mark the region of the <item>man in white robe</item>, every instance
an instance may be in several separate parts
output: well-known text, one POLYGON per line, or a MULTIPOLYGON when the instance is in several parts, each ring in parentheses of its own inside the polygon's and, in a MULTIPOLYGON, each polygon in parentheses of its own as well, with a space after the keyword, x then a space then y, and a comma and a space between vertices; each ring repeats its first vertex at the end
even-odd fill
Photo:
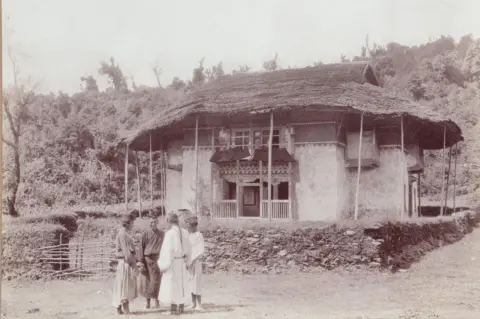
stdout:
POLYGON ((191 250, 189 240, 189 232, 179 226, 179 219, 177 214, 170 214, 167 218, 170 228, 165 234, 158 262, 160 270, 163 274, 159 294, 159 298, 160 302, 171 305, 170 314, 179 314, 184 312, 185 304, 188 304, 191 294, 189 282, 189 275, 187 269, 186 264, 191 258, 191 250))

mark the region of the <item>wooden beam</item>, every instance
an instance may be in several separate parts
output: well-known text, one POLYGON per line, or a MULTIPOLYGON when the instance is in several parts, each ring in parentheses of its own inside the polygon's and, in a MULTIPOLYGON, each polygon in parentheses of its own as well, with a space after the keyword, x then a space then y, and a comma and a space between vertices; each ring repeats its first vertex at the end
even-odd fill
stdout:
POLYGON ((361 113, 360 126, 359 142, 358 153, 358 159, 357 178, 356 185, 355 202, 354 215, 354 219, 357 220, 358 218, 359 195, 360 185, 361 164, 362 150, 363 131, 363 127, 364 113, 361 113))
POLYGON ((198 132, 199 118, 197 114, 195 124, 195 202, 194 213, 197 217, 198 215, 198 132))
POLYGON ((263 165, 262 161, 259 161, 259 177, 260 187, 259 191, 260 201, 260 217, 263 218, 263 206, 262 202, 263 200, 263 165))
POLYGON ((139 161, 137 152, 135 152, 136 166, 136 170, 137 188, 137 194, 139 209, 139 216, 142 217, 142 211, 141 192, 140 180, 139 165, 139 161))
POLYGON ((240 162, 238 159, 236 162, 236 218, 239 218, 240 214, 240 176, 239 178, 240 172, 240 162))
POLYGON ((448 197, 449 179, 450 175, 451 163, 452 147, 450 147, 448 158, 448 165, 446 182, 445 195, 444 204, 445 210, 447 209, 448 205, 448 197))
POLYGON ((124 178, 125 196, 125 209, 127 213, 128 211, 128 167, 129 163, 128 152, 129 150, 128 143, 125 147, 125 157, 124 178))
POLYGON ((288 165, 289 174, 288 178, 289 178, 288 182, 288 186, 289 204, 289 219, 293 220, 294 219, 293 212, 293 177, 292 162, 289 162, 288 165))
MULTIPOLYGON (((214 198, 214 189, 215 191, 214 182, 214 176, 213 171, 215 163, 210 163, 210 216, 213 216, 214 198)), ((211 138, 212 156, 215 152, 215 128, 213 125, 211 128, 211 138)))
POLYGON ((453 212, 455 212, 456 206, 456 186, 457 168, 457 163, 458 149, 458 145, 459 144, 455 143, 454 168, 454 179, 453 198, 453 212))
MULTIPOLYGON (((442 158, 442 168, 441 173, 442 179, 441 192, 441 196, 442 200, 444 197, 445 191, 445 159, 446 139, 446 125, 444 125, 443 143, 442 158)), ((442 201, 440 215, 443 216, 444 214, 444 210, 443 201, 442 201)))
POLYGON ((418 185, 417 189, 418 195, 418 216, 421 216, 421 174, 419 171, 418 176, 418 185))
POLYGON ((272 211, 271 193, 272 177, 272 153, 273 131, 273 112, 271 112, 270 115, 270 130, 268 144, 268 194, 267 192, 268 198, 268 216, 270 222, 272 217, 272 215, 271 217, 272 211))
POLYGON ((406 186, 405 179, 405 174, 409 174, 407 173, 406 172, 408 163, 407 163, 404 145, 404 126, 403 115, 401 115, 401 148, 402 155, 405 159, 405 165, 402 165, 401 169, 402 177, 402 191, 403 197, 402 201, 403 201, 401 217, 403 219, 406 212, 405 213, 407 202, 407 198, 406 193, 408 186, 406 186))
POLYGON ((152 137, 150 132, 149 137, 149 147, 150 145, 149 154, 149 160, 150 178, 150 191, 151 209, 153 209, 153 166, 152 147, 152 137))

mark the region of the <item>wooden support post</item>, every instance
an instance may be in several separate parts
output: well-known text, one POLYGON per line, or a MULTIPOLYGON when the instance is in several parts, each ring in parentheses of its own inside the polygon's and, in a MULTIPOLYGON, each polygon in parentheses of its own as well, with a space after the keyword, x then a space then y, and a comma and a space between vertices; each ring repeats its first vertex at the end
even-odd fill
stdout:
POLYGON ((240 176, 239 178, 240 172, 240 162, 238 159, 236 162, 236 217, 237 219, 240 215, 240 176))
POLYGON ((63 265, 63 256, 64 252, 63 241, 63 235, 64 234, 60 233, 60 239, 59 237, 60 243, 60 249, 59 249, 61 253, 60 256, 60 271, 63 271, 64 266, 63 265))
POLYGON ((268 144, 268 215, 269 221, 271 221, 272 215, 272 204, 271 199, 272 173, 272 154, 273 132, 273 110, 270 114, 270 128, 268 144))
POLYGON ((358 219, 359 201, 360 180, 361 168, 362 147, 363 133, 363 120, 364 114, 363 112, 361 113, 360 126, 359 142, 358 155, 358 161, 357 176, 356 187, 355 198, 354 219, 356 220, 358 219))
POLYGON ((456 142, 455 146, 454 165, 454 179, 453 198, 453 211, 455 214, 456 204, 456 186, 457 168, 457 163, 458 149, 458 145, 456 142))
MULTIPOLYGON (((214 171, 213 173, 215 163, 211 163, 210 166, 210 216, 213 216, 214 198, 215 185, 216 181, 214 181, 214 171)), ((212 130, 211 134, 212 134, 211 138, 212 156, 215 152, 215 129, 212 125, 212 130)))
MULTIPOLYGON (((445 191, 445 159, 446 139, 446 125, 444 125, 443 145, 442 156, 442 165, 441 174, 442 178, 441 195, 441 199, 445 198, 444 197, 445 191)), ((444 211, 443 200, 441 206, 440 215, 442 216, 444 215, 444 211)))
POLYGON ((405 177, 407 168, 407 163, 405 151, 404 140, 404 126, 403 115, 401 115, 401 149, 402 155, 405 159, 405 165, 402 165, 401 169, 402 177, 402 186, 403 202, 401 216, 402 220, 405 216, 407 203, 407 198, 406 193, 408 190, 408 180, 406 184, 405 177))
POLYGON ((196 118, 195 127, 195 205, 194 212, 197 217, 198 215, 198 132, 199 118, 197 114, 196 118))
POLYGON ((163 199, 162 203, 163 207, 163 213, 165 217, 166 215, 166 206, 167 184, 167 178, 168 160, 168 156, 166 152, 162 150, 162 154, 161 152, 162 158, 162 185, 163 183, 162 190, 162 195, 163 199))
POLYGON ((135 152, 136 166, 136 170, 137 188, 137 194, 138 202, 139 216, 142 217, 142 212, 141 193, 140 179, 139 166, 139 161, 137 152, 135 152))
POLYGON ((289 173, 288 180, 288 187, 289 207, 289 219, 293 220, 293 177, 292 162, 289 162, 288 165, 288 171, 289 169, 288 175, 289 173))
POLYGON ((150 132, 149 137, 149 147, 150 145, 149 153, 150 179, 150 191, 151 209, 153 209, 153 166, 152 147, 152 137, 150 132))
POLYGON ((446 182, 445 195, 444 202, 445 212, 448 208, 448 197, 449 179, 450 175, 451 163, 452 147, 450 147, 448 159, 448 165, 446 182))
MULTIPOLYGON (((259 191, 260 203, 260 217, 263 218, 263 179, 263 163, 260 159, 259 164, 259 179, 260 187, 259 191)), ((268 209, 267 210, 268 212, 268 209)))
POLYGON ((125 147, 125 158, 124 177, 125 196, 125 209, 127 213, 128 211, 128 163, 128 153, 129 149, 128 148, 128 143, 125 147))
POLYGON ((418 185, 417 189, 418 195, 417 193, 418 199, 418 216, 421 216, 421 174, 419 171, 418 176, 418 185))

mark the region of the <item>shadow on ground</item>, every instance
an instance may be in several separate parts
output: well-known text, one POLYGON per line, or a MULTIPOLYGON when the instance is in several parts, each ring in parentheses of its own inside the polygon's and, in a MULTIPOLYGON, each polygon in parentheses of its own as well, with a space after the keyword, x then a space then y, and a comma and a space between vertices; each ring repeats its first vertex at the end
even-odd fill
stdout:
MULTIPOLYGON (((202 305, 204 309, 203 311, 186 310, 184 314, 203 314, 214 313, 227 312, 231 312, 235 310, 235 308, 242 308, 246 305, 233 305, 229 304, 219 305, 211 303, 207 303, 202 305)), ((147 315, 168 312, 169 308, 165 308, 161 307, 163 308, 158 309, 138 311, 131 311, 130 314, 135 315, 147 315)))

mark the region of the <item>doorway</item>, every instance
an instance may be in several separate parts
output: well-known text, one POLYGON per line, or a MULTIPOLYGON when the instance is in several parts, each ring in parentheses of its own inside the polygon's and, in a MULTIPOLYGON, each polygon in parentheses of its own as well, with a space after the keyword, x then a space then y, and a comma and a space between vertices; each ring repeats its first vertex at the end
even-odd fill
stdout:
POLYGON ((260 217, 260 184, 245 184, 241 186, 241 191, 242 195, 240 198, 241 201, 240 206, 242 209, 240 213, 241 217, 260 217))

